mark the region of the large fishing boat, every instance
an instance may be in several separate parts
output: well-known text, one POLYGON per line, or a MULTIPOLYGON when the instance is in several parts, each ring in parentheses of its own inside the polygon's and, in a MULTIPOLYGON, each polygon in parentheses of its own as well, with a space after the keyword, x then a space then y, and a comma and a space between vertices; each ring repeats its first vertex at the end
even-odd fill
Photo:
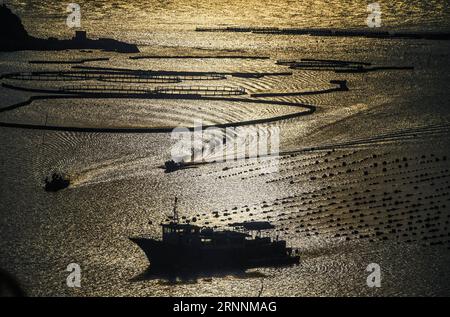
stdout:
POLYGON ((144 237, 129 238, 141 248, 149 259, 152 270, 175 272, 223 270, 232 269, 246 269, 260 267, 293 265, 299 263, 299 256, 294 254, 292 248, 288 248, 285 241, 264 236, 263 232, 274 230, 274 226, 268 222, 247 222, 230 224, 230 230, 215 230, 211 228, 197 226, 189 223, 180 223, 175 202, 174 214, 170 222, 161 224, 162 228, 162 240, 144 237))

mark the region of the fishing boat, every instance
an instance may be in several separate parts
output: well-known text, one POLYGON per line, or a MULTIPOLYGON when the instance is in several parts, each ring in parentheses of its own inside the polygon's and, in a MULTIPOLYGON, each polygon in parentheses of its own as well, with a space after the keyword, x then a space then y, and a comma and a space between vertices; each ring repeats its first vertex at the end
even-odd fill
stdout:
POLYGON ((70 185, 70 181, 65 175, 57 173, 53 173, 51 177, 47 177, 45 180, 45 188, 44 186, 45 191, 50 192, 56 192, 58 191, 66 188, 70 185))
POLYGON ((268 222, 252 222, 232 223, 229 230, 216 230, 212 228, 196 226, 189 223, 180 223, 175 204, 173 217, 170 222, 161 224, 162 230, 162 239, 155 239, 147 237, 135 237, 129 238, 140 247, 146 255, 153 270, 166 272, 207 271, 237 269, 243 270, 260 267, 285 266, 299 264, 300 257, 293 252, 292 248, 288 248, 285 241, 265 236, 263 232, 271 231, 276 227, 268 222))

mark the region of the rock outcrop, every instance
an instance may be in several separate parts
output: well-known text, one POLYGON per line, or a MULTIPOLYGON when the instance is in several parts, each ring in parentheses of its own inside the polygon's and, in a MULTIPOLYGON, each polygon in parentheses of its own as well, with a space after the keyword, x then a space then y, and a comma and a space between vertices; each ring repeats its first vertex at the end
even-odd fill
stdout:
POLYGON ((0 51, 14 51, 27 50, 48 51, 55 50, 78 49, 97 49, 107 51, 113 51, 121 53, 138 53, 139 49, 136 45, 123 42, 108 38, 92 39, 87 38, 85 32, 79 31, 74 38, 67 40, 60 40, 55 38, 43 39, 30 36, 24 27, 19 17, 12 12, 5 4, 0 6, 0 51))

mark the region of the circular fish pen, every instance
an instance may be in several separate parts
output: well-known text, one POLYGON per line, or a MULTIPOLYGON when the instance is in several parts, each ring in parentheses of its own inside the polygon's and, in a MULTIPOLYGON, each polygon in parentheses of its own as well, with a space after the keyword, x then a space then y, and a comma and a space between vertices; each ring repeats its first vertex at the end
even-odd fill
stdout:
POLYGON ((51 90, 42 90, 42 92, 67 93, 88 94, 96 93, 103 94, 107 93, 134 94, 154 94, 177 95, 223 96, 234 96, 245 95, 246 93, 245 89, 240 87, 218 86, 160 86, 153 88, 140 88, 128 86, 95 85, 73 85, 61 87, 57 90, 49 91, 51 90))
POLYGON ((143 72, 131 72, 99 71, 67 71, 53 72, 33 72, 11 73, 3 75, 2 78, 10 80, 31 81, 75 81, 94 80, 107 82, 138 83, 179 83, 184 80, 195 81, 220 80, 226 79, 226 75, 216 74, 202 74, 197 75, 193 74, 179 75, 162 74, 143 72))
POLYGON ((206 96, 223 96, 244 95, 246 94, 246 90, 240 87, 218 86, 174 86, 170 87, 155 87, 155 93, 168 94, 181 94, 183 95, 188 94, 192 94, 206 96))
POLYGON ((58 92, 69 93, 81 93, 79 94, 88 93, 114 93, 137 94, 155 94, 178 95, 190 95, 213 96, 223 96, 246 95, 246 90, 240 87, 218 86, 159 86, 151 89, 126 86, 96 85, 72 85, 59 88, 58 92))

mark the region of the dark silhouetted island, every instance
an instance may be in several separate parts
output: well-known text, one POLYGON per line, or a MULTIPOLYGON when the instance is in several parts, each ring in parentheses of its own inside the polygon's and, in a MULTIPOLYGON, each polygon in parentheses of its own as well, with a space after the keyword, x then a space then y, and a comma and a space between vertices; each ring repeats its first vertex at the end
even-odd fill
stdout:
POLYGON ((2 44, 0 47, 0 51, 8 51, 31 50, 41 51, 75 49, 97 49, 106 51, 110 51, 122 53, 138 53, 139 49, 136 45, 123 42, 108 38, 92 39, 87 38, 86 31, 76 31, 75 35, 72 39, 66 40, 61 40, 54 38, 43 39, 30 36, 24 27, 19 17, 12 12, 5 4, 0 6, 0 40, 2 44))

